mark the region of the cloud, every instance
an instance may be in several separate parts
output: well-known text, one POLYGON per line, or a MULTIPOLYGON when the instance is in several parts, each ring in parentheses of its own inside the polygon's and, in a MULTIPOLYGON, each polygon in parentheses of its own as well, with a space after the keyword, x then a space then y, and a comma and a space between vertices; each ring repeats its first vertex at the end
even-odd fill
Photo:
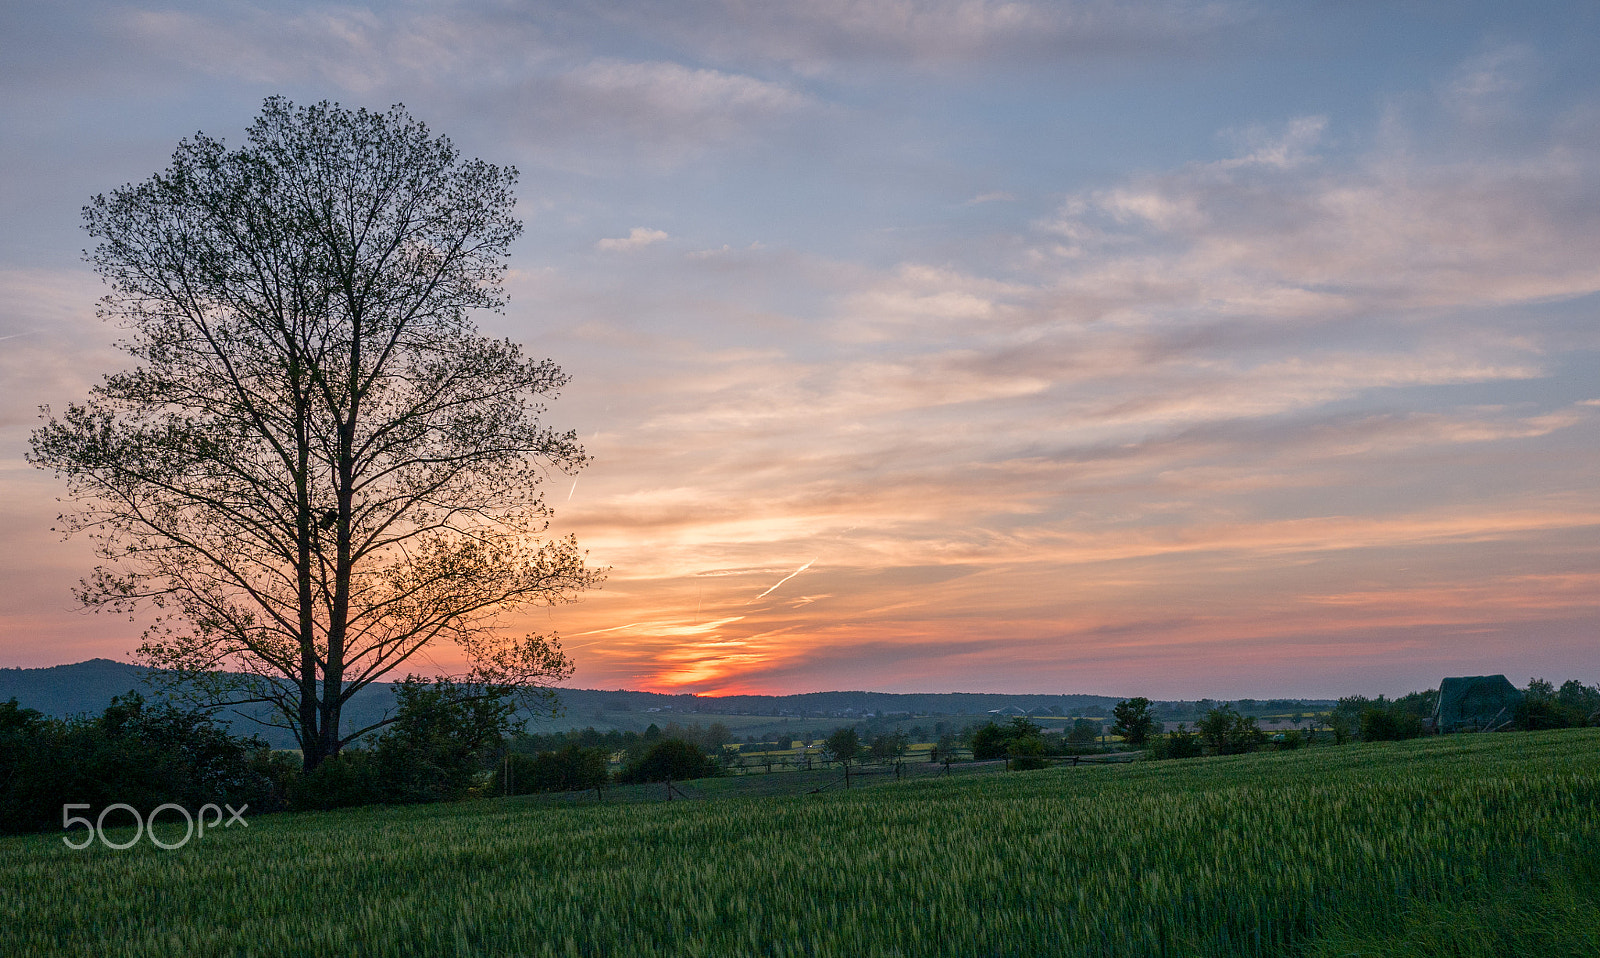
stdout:
MULTIPOLYGON (((653 367, 649 409, 598 453, 624 476, 649 464, 649 491, 607 486, 569 521, 659 609, 678 603, 714 622, 786 572, 783 557, 816 555, 812 603, 763 605, 690 647, 642 636, 601 663, 662 687, 704 689, 832 675, 822 663, 849 658, 900 687, 944 682, 1003 645, 1013 677, 1103 675, 1165 660, 1196 663, 1220 650, 1305 644, 1303 668, 1327 667, 1326 652, 1382 631, 1438 655, 1447 630, 1562 629, 1593 611, 1575 587, 1540 587, 1538 602, 1518 599, 1519 582, 1571 582, 1595 556, 1585 539, 1600 518, 1586 475, 1600 463, 1600 417, 1587 399, 1559 399, 1564 351, 1600 347, 1582 304, 1600 290, 1590 239, 1600 221, 1597 156, 1547 134, 1475 156, 1431 155, 1384 141, 1356 155, 1329 147, 1334 138, 1362 139, 1318 115, 1236 133, 1234 154, 1075 192, 1008 247, 1017 253, 1001 266, 951 240, 944 261, 822 271, 831 294, 817 317, 767 328, 763 351, 730 351, 743 327, 716 326, 717 350, 676 349, 653 367), (906 666, 922 655, 938 663, 924 678, 906 666), (696 576, 703 569, 751 569, 751 575, 696 576), (1451 596, 1471 594, 1469 609, 1451 609, 1451 596)), ((734 315, 709 260, 693 260, 678 292, 695 309, 734 315)), ((766 254, 741 259, 753 289, 785 270, 766 254)))
MULTIPOLYGON (((831 72, 863 63, 905 63, 933 69, 982 61, 999 64, 1077 58, 1137 57, 1205 47, 1227 30, 1237 31, 1252 18, 1244 4, 1180 0, 1137 5, 1101 0, 1034 2, 1028 0, 766 0, 712 1, 679 3, 663 16, 652 10, 651 26, 701 55, 738 63, 781 61, 806 74, 831 72)), ((642 18, 636 6, 612 3, 606 11, 611 18, 637 22, 642 18)))
POLYGON ((1280 135, 1274 136, 1257 126, 1236 137, 1250 150, 1245 155, 1220 161, 1214 165, 1221 170, 1256 165, 1280 169, 1286 169, 1315 160, 1307 151, 1318 144, 1328 125, 1327 116, 1309 116, 1292 119, 1280 135))
POLYGON ((1072 241, 1071 248, 1039 250, 1068 262, 1059 283, 1112 298, 1142 300, 1148 317, 1154 291, 1172 290, 1174 302, 1199 303, 1205 312, 1283 314, 1284 308, 1332 317, 1373 310, 1452 308, 1578 296, 1600 288, 1600 268, 1580 237, 1600 210, 1596 157, 1557 146, 1516 156, 1434 160, 1402 154, 1372 154, 1343 169, 1316 162, 1293 145, 1321 132, 1321 123, 1293 122, 1283 140, 1236 159, 1190 166, 1068 199, 1046 229, 1072 241))
POLYGON ((382 11, 355 5, 298 6, 262 3, 190 9, 126 10, 114 17, 116 28, 154 60, 175 62, 206 77, 290 91, 304 90, 378 107, 402 100, 421 117, 450 116, 458 135, 464 121, 481 127, 484 139, 513 137, 522 149, 557 167, 591 171, 611 153, 669 168, 719 146, 741 142, 791 116, 820 106, 811 96, 782 82, 669 60, 643 60, 598 54, 593 48, 615 41, 603 24, 586 24, 568 12, 548 18, 490 3, 459 2, 442 8, 425 5, 382 11))
POLYGON ((94 301, 101 291, 96 277, 86 269, 0 269, 0 360, 0 436, 20 442, 24 427, 36 425, 37 405, 60 405, 81 399, 98 376, 93 372, 126 365, 125 358, 110 347, 116 332, 94 316, 94 301))
POLYGON ((789 112, 808 105, 809 98, 782 85, 746 76, 663 61, 643 62, 595 60, 562 74, 562 85, 575 93, 584 105, 610 106, 613 111, 659 111, 679 120, 692 118, 701 123, 709 115, 761 117, 789 112))
MULTIPOLYGON (((119 54, 84 69, 206 91, 237 122, 261 87, 384 105, 398 98, 471 150, 531 168, 530 228, 506 315, 484 318, 485 329, 556 357, 576 378, 548 414, 553 428, 579 427, 596 464, 552 493, 557 532, 574 532, 613 578, 580 602, 507 623, 575 636, 582 682, 700 690, 842 686, 1068 688, 1148 695, 1129 676, 1158 676, 1181 692, 1219 662, 1274 662, 1273 679, 1429 654, 1479 661, 1493 646, 1573 649, 1591 624, 1600 410, 1590 386, 1599 282, 1600 154, 1590 102, 1554 118, 1522 109, 1541 74, 1539 51, 1510 46, 1471 56, 1368 128, 1334 97, 1276 117, 1265 99, 1230 105, 1216 153, 1073 180, 1052 161, 982 169, 937 138, 969 101, 1000 102, 1019 78, 1056 97, 1106 57, 1191 69, 1252 14, 1236 5, 823 0, 639 5, 173 5, 106 20, 119 54), (811 556, 804 574, 761 596, 811 556), (656 243, 672 255, 621 255, 656 243)), ((8 268, 0 280, 0 468, 7 470, 5 529, 23 530, 60 490, 17 464, 37 397, 81 398, 89 372, 126 365, 94 337, 92 275, 8 268)), ((8 568, 35 587, 36 529, 8 568)), ((144 154, 161 160, 179 128, 165 125, 144 154)), ((60 553, 50 581, 93 562, 60 553)), ((124 156, 119 147, 74 148, 72 156, 124 156)))
POLYGON ((664 231, 635 226, 626 237, 601 239, 595 245, 596 250, 617 252, 635 250, 668 239, 669 235, 664 231))
POLYGON ((1495 117, 1514 107, 1517 96, 1524 90, 1537 66, 1537 57, 1532 47, 1525 43, 1515 43, 1494 48, 1466 60, 1441 87, 1440 98, 1446 107, 1467 121, 1476 123, 1495 117))
POLYGON ((300 10, 280 5, 244 3, 220 12, 206 7, 196 11, 124 9, 116 18, 119 30, 137 42, 211 76, 279 85, 303 82, 310 75, 360 98, 389 90, 401 79, 436 81, 471 69, 476 53, 506 53, 517 38, 529 43, 513 62, 545 59, 532 51, 543 51, 536 31, 526 26, 508 32, 504 23, 495 31, 465 9, 456 17, 412 11, 385 17, 368 8, 336 4, 300 10))

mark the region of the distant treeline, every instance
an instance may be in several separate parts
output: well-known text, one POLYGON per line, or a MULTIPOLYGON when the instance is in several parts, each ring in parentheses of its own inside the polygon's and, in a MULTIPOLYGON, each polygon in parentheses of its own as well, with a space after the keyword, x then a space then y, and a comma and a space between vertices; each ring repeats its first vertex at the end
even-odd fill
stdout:
MULTIPOLYGON (((1295 712, 1295 727, 1267 735, 1256 717, 1230 703, 1216 703, 1197 716, 1193 726, 1164 732, 1162 704, 1141 698, 1116 701, 1108 711, 1115 721, 1079 718, 1056 730, 1023 715, 964 724, 933 720, 906 731, 892 715, 841 723, 816 747, 793 753, 787 740, 731 751, 734 738, 722 722, 650 725, 642 732, 588 729, 546 734, 523 733, 513 704, 442 682, 412 678, 396 687, 397 719, 363 747, 352 747, 304 772, 297 753, 273 750, 260 738, 236 736, 205 713, 151 700, 131 691, 115 698, 101 714, 53 718, 11 700, 0 704, 0 830, 14 832, 60 827, 63 804, 101 808, 120 803, 145 811, 170 802, 192 809, 208 804, 248 805, 254 812, 448 800, 478 795, 601 789, 613 783, 687 780, 726 773, 744 751, 761 750, 764 765, 831 762, 847 768, 858 761, 903 762, 911 747, 937 735, 930 761, 1005 760, 1012 769, 1040 768, 1054 759, 1112 749, 1143 749, 1150 758, 1179 758, 1308 745, 1403 739, 1425 734, 1439 694, 1431 690, 1392 699, 1349 696, 1321 712, 1295 712)), ((1600 723, 1600 687, 1533 679, 1504 727, 1537 730, 1600 723)), ((1268 711, 1304 702, 1268 703, 1268 711)))
MULTIPOLYGON (((1095 695, 1016 695, 997 693, 888 693, 861 691, 821 692, 779 696, 745 695, 712 697, 619 690, 560 689, 559 699, 568 716, 627 715, 663 725, 695 716, 726 714, 826 718, 850 722, 872 719, 898 721, 916 716, 957 717, 981 716, 995 709, 1016 708, 1041 716, 1105 715, 1119 698, 1095 695)), ((24 706, 56 719, 103 712, 113 697, 142 685, 150 669, 106 659, 94 659, 81 663, 46 668, 0 669, 0 701, 15 697, 24 706)), ((345 719, 356 728, 372 724, 394 709, 398 683, 375 683, 357 693, 344 707, 345 719)), ((1327 710, 1334 700, 1245 699, 1230 703, 1246 714, 1327 710)), ((258 734, 275 748, 294 748, 292 738, 283 730, 227 714, 216 721, 240 734, 258 734)), ((1222 703, 1203 698, 1197 701, 1155 701, 1154 708, 1171 720, 1194 716, 1222 703)), ((246 716, 269 717, 263 706, 244 706, 240 711, 246 716)))

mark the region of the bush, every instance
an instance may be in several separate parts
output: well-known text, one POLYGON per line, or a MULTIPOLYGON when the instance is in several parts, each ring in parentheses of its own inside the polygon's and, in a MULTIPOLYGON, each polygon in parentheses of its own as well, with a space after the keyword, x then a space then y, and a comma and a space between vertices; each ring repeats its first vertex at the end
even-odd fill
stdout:
POLYGON ((1101 734, 1100 726, 1091 720, 1080 718, 1074 722, 1072 728, 1066 733, 1066 742, 1071 745, 1087 745, 1094 744, 1101 734))
POLYGON ((997 759, 1005 757, 1008 741, 1005 731, 998 725, 990 721, 973 732, 970 741, 974 759, 980 761, 997 759))
POLYGON ((528 794, 536 792, 580 791, 602 787, 608 782, 608 755, 603 749, 570 744, 558 751, 542 753, 535 757, 516 753, 510 754, 492 776, 489 789, 494 794, 528 794))
POLYGON ((300 776, 303 764, 299 751, 279 751, 268 749, 258 749, 249 754, 249 768, 258 778, 260 788, 256 798, 250 803, 253 810, 261 812, 281 811, 289 807, 288 792, 291 785, 300 776))
POLYGON ((493 691, 440 679, 431 682, 409 675, 396 689, 398 708, 396 721, 379 737, 374 753, 378 771, 378 792, 370 800, 403 803, 430 802, 463 797, 483 777, 512 727, 515 706, 493 691))
POLYGON ((1208 711, 1197 727, 1201 740, 1218 754, 1238 754, 1255 751, 1265 739, 1254 718, 1242 715, 1231 707, 1225 705, 1208 711))
POLYGON ((1519 730, 1532 731, 1566 728, 1583 722, 1574 722, 1572 717, 1553 699, 1537 699, 1528 695, 1516 704, 1513 714, 1513 726, 1519 730))
POLYGON ((465 797, 483 782, 507 732, 512 731, 515 706, 506 701, 511 690, 409 676, 396 687, 398 709, 395 719, 370 749, 345 748, 288 785, 289 806, 298 810, 326 809, 376 803, 424 803, 465 797))
POLYGON ((146 812, 170 801, 194 810, 207 803, 255 806, 259 811, 273 808, 282 794, 265 741, 235 737, 200 710, 185 710, 164 701, 148 702, 135 691, 116 698, 100 717, 58 721, 19 707, 15 699, 0 705, 0 831, 17 832, 60 827, 62 804, 86 803, 97 809, 121 802, 146 812))
POLYGON ((1514 728, 1525 730, 1539 730, 1586 726, 1592 717, 1600 717, 1600 688, 1587 686, 1574 680, 1567 681, 1557 690, 1551 682, 1533 678, 1513 713, 1514 728))
POLYGON ((668 738, 660 740, 650 747, 644 756, 626 767, 619 777, 619 781, 636 783, 687 780, 715 776, 721 772, 717 764, 697 746, 686 741, 668 738))
POLYGON ((954 734, 946 732, 940 736, 934 747, 930 752, 930 761, 946 763, 947 768, 959 755, 960 747, 954 734))
POLYGON ((491 776, 489 792, 498 795, 519 795, 530 794, 546 790, 543 786, 547 774, 541 763, 546 752, 536 756, 512 751, 504 757, 491 776))
POLYGON ((969 742, 975 760, 989 760, 1010 757, 1013 743, 1028 738, 1038 739, 1043 747, 1043 729, 1026 716, 1016 716, 1003 726, 990 721, 972 731, 969 742))
POLYGON ((888 734, 878 735, 874 737, 869 747, 869 752, 874 761, 881 762, 887 762, 902 758, 909 747, 909 738, 906 733, 898 731, 888 734))
POLYGON ((1600 686, 1587 686, 1576 680, 1568 680, 1562 685, 1557 693, 1557 702, 1566 712, 1572 720, 1572 725, 1581 726, 1600 721, 1600 686))
POLYGON ((1152 736, 1147 754, 1153 759, 1181 759, 1201 756, 1203 749, 1198 736, 1187 729, 1185 725, 1180 724, 1176 730, 1165 735, 1159 734, 1152 736))
POLYGON ((1011 761, 1011 768, 1016 771, 1023 771, 1041 769, 1047 766, 1045 758, 1046 747, 1042 737, 1035 735, 1016 738, 1009 745, 1007 754, 1011 761))
POLYGON ((336 755, 326 758, 313 770, 301 774, 290 782, 287 790, 289 807, 296 811, 325 810, 376 803, 382 799, 378 765, 372 753, 366 750, 346 748, 336 755))
POLYGON ((1393 707, 1370 707, 1361 712, 1360 723, 1360 734, 1363 741, 1396 741, 1418 737, 1423 734, 1424 728, 1420 717, 1393 707))

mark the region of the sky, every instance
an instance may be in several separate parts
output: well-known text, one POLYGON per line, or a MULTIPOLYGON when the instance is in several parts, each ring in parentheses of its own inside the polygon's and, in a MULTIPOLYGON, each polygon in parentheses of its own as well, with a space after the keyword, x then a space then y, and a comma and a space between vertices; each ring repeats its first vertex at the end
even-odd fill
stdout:
MULTIPOLYGON (((518 167, 523 235, 511 250, 510 306, 479 325, 557 361, 572 377, 547 422, 578 431, 594 465, 546 488, 557 534, 574 533, 608 581, 575 602, 507 617, 507 631, 557 633, 577 665, 572 686, 685 692, 982 691, 1230 698, 1402 694, 1463 673, 1600 681, 1600 12, 1594 3, 869 0, 681 0, 677 2, 60 2, 0 9, 0 665, 32 667, 132 655, 142 624, 77 609, 70 589, 94 564, 87 543, 51 532, 65 484, 23 462, 39 405, 64 406, 128 361, 95 311, 100 281, 84 261, 80 209, 90 196, 150 177, 195 130, 237 143, 267 96, 409 110, 472 156, 518 167)), ((448 646, 418 665, 452 666, 448 646)))

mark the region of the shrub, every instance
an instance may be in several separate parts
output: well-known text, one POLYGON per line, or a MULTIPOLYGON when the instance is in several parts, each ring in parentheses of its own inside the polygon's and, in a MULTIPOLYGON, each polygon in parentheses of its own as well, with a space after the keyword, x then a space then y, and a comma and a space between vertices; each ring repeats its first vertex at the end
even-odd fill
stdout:
POLYGON ((268 749, 260 749, 252 752, 249 757, 249 768, 258 778, 259 790, 250 802, 252 810, 262 812, 280 811, 289 807, 288 790, 301 773, 303 760, 297 751, 279 751, 268 749))
POLYGON ((974 759, 980 761, 997 759, 1005 757, 1008 740, 1004 730, 998 725, 991 721, 972 732, 970 743, 974 759))
POLYGON ((1416 715, 1391 707, 1370 707, 1362 711, 1360 719, 1360 734, 1363 741, 1394 741, 1419 737, 1424 731, 1421 719, 1416 715))
POLYGON ((1557 702, 1573 720, 1572 724, 1580 726, 1600 721, 1600 686, 1587 686, 1576 680, 1567 680, 1560 688, 1557 694, 1557 702))
POLYGON ((581 791, 604 786, 608 780, 608 758, 605 750, 570 744, 557 751, 542 753, 535 757, 516 753, 510 754, 492 776, 489 789, 492 794, 524 794, 554 791, 581 791))
POLYGON ((1045 752, 1045 744, 1041 736, 1031 735, 1018 738, 1010 742, 1007 754, 1011 761, 1011 769, 1018 771, 1034 770, 1046 767, 1045 752))
POLYGON ((282 791, 272 777, 272 761, 266 743, 256 738, 236 738, 202 711, 183 709, 164 701, 148 702, 135 691, 115 698, 101 716, 59 721, 18 706, 15 699, 0 705, 0 831, 17 832, 59 827, 63 803, 86 803, 98 808, 121 802, 145 811, 170 802, 195 809, 207 803, 254 804, 259 809, 270 809, 282 791))
POLYGON ((1552 683, 1541 679, 1532 679, 1513 713, 1514 727, 1523 730, 1539 730, 1586 726, 1592 719, 1600 718, 1600 687, 1586 686, 1575 680, 1566 681, 1558 691, 1552 683))
POLYGON ((1013 717, 1004 727, 990 720, 972 732, 969 740, 975 761, 1008 758, 1012 755, 1013 743, 1026 739, 1035 739, 1039 740, 1042 755, 1045 750, 1043 729, 1026 716, 1013 717))
POLYGON ((536 756, 516 752, 512 752, 505 756, 491 776, 490 793, 500 795, 524 795, 546 790, 541 786, 545 776, 540 761, 547 752, 536 756))
POLYGON ((1244 716, 1229 706, 1225 705, 1208 711, 1197 727, 1201 740, 1218 754, 1239 754, 1256 750, 1265 738, 1253 717, 1244 716))
POLYGON ((402 803, 429 802, 462 797, 478 782, 514 725, 515 706, 491 691, 440 679, 431 683, 410 675, 396 689, 398 708, 396 720, 379 739, 375 751, 380 791, 370 800, 402 803))
POLYGON ((1513 726, 1520 730, 1535 731, 1565 728, 1575 724, 1582 724, 1581 720, 1576 722, 1554 699, 1542 699, 1526 696, 1516 704, 1513 714, 1513 726))
POLYGON ((1067 743, 1073 745, 1093 745, 1101 734, 1100 725, 1088 719, 1078 718, 1066 735, 1067 743))
POLYGON ((1181 723, 1176 730, 1165 735, 1157 734, 1150 739, 1149 757, 1156 759, 1180 759, 1197 757, 1202 754, 1202 746, 1198 736, 1181 723))
POLYGON ((903 757, 909 745, 909 737, 903 732, 897 730, 893 733, 875 736, 870 745, 870 754, 875 761, 886 762, 899 759, 903 757))
POLYGON ((381 800, 378 765, 372 753, 366 750, 346 748, 336 755, 326 758, 313 770, 300 774, 289 783, 287 793, 289 807, 295 811, 325 810, 369 804, 381 800))
POLYGON ((930 754, 930 762, 942 762, 948 767, 959 755, 960 747, 954 734, 947 732, 940 736, 930 754))
POLYGON ((618 778, 623 782, 651 782, 685 780, 716 776, 720 771, 716 763, 697 746, 684 740, 667 738, 659 740, 638 760, 629 764, 618 778))

